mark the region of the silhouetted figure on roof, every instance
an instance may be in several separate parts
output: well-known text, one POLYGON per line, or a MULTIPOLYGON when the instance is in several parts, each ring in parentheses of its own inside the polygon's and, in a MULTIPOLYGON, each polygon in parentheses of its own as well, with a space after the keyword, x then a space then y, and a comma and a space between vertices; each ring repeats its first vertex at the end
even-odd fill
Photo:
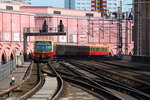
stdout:
POLYGON ((42 26, 42 30, 41 28, 40 32, 46 32, 47 34, 48 30, 48 26, 46 22, 46 20, 44 20, 44 24, 42 26))
POLYGON ((62 20, 60 20, 60 24, 58 26, 58 32, 64 32, 64 26, 62 22, 62 20))
POLYGON ((117 15, 117 12, 113 12, 112 15, 114 15, 117 20, 118 13, 117 15))
POLYGON ((133 17, 132 13, 130 13, 128 18, 129 20, 133 20, 133 17))
POLYGON ((122 16, 122 20, 126 19, 125 18, 125 13, 123 11, 122 16))

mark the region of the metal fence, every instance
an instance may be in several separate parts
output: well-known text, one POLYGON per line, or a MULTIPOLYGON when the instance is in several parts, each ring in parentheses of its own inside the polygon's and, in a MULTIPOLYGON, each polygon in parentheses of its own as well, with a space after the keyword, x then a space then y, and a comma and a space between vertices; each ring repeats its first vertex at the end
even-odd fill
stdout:
MULTIPOLYGON (((18 60, 17 62, 18 59, 16 58, 13 60, 8 62, 8 63, 1 65, 0 66, 0 82, 2 80, 9 75, 12 74, 13 70, 15 69, 18 64, 18 60)), ((24 61, 24 57, 21 55, 19 60, 21 60, 19 62, 21 62, 21 65, 24 61)))

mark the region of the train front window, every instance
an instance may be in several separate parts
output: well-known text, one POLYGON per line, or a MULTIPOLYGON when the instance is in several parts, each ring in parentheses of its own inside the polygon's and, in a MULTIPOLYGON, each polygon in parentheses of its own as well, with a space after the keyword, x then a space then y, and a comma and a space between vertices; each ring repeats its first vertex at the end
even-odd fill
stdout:
POLYGON ((52 50, 52 45, 51 41, 36 41, 36 49, 35 47, 36 51, 43 51, 47 52, 52 50))

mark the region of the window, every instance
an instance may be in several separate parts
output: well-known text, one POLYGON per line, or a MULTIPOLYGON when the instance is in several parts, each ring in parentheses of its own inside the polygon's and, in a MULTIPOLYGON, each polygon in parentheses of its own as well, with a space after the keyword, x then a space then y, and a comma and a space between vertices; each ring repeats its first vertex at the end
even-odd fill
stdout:
POLYGON ((80 5, 79 1, 77 4, 78 5, 80 5))
POLYGON ((80 9, 80 7, 77 7, 77 9, 80 9))
POLYGON ((95 9, 93 6, 91 9, 95 9))
POLYGON ((112 3, 108 3, 108 5, 112 5, 112 3))
POLYGON ((6 6, 6 9, 9 10, 13 10, 13 6, 6 6))
POLYGON ((61 11, 53 11, 53 14, 61 14, 61 11))
POLYGON ((113 9, 116 9, 116 7, 113 7, 113 9))
POLYGON ((106 3, 103 3, 103 5, 106 5, 106 3))
POLYGON ((88 7, 87 7, 88 10, 92 8, 88 7))
POLYGON ((93 17, 93 13, 86 13, 86 16, 93 17))
POLYGON ((85 8, 86 7, 82 7, 83 11, 85 8))

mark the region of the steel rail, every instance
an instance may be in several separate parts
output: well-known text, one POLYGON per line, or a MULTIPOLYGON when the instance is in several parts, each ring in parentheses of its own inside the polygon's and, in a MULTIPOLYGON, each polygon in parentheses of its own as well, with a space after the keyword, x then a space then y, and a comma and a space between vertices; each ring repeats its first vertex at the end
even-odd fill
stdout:
MULTIPOLYGON (((56 93, 52 96, 51 100, 58 100, 63 90, 64 86, 64 81, 63 80, 54 68, 49 64, 47 65, 52 69, 53 73, 57 76, 57 81, 58 79, 60 86, 59 84, 59 88, 58 88, 56 93)), ((46 73, 48 73, 47 71, 46 73)))
MULTIPOLYGON (((129 69, 133 70, 137 70, 135 71, 139 70, 140 71, 144 69, 138 68, 134 68, 136 67, 132 65, 128 65, 124 63, 110 63, 106 61, 99 61, 98 59, 98 63, 101 64, 105 65, 109 67, 111 67, 115 66, 116 68, 116 66, 122 68, 124 68, 130 71, 129 69)), ((150 87, 150 83, 149 83, 145 81, 135 79, 137 80, 135 80, 131 78, 129 78, 123 75, 120 75, 113 73, 113 75, 128 79, 130 81, 135 84, 138 84, 136 83, 141 84, 143 85, 141 86, 142 85, 138 86, 137 87, 137 88, 141 88, 145 87, 149 88, 150 87)), ((134 73, 142 75, 141 74, 141 73, 133 71, 135 72, 134 73)), ((106 70, 104 69, 103 69, 97 68, 104 71, 106 70)), ((91 67, 96 69, 96 67, 91 66, 91 67)), ((109 72, 109 74, 112 72, 107 71, 108 74, 109 72)), ((148 71, 147 68, 146 70, 148 71)))
MULTIPOLYGON (((68 77, 66 73, 64 76, 62 71, 61 73, 61 77, 68 82, 72 83, 73 84, 78 85, 87 89, 91 91, 92 92, 94 92, 94 96, 95 95, 99 97, 101 97, 101 95, 108 99, 113 100, 124 100, 124 99, 114 94, 107 90, 106 91, 106 87, 105 89, 104 87, 97 84, 91 80, 85 77, 76 76, 68 77)), ((59 74, 59 71, 58 72, 59 74)))
MULTIPOLYGON (((34 95, 35 92, 38 91, 39 88, 41 87, 41 85, 43 85, 44 82, 44 77, 42 76, 41 70, 39 69, 39 63, 37 63, 37 67, 38 67, 38 78, 39 78, 39 81, 38 84, 35 87, 25 94, 18 99, 16 100, 26 100, 28 98, 34 95)), ((31 74, 31 73, 30 73, 31 74)), ((31 76, 31 75, 30 76, 31 76)))
POLYGON ((102 77, 108 80, 116 83, 122 85, 120 86, 124 86, 124 89, 125 87, 127 91, 128 89, 128 92, 132 93, 130 94, 140 99, 142 98, 143 100, 143 98, 147 100, 149 100, 150 99, 150 95, 145 93, 138 90, 125 85, 121 84, 120 83, 108 78, 101 75, 94 70, 92 69, 95 68, 85 64, 83 65, 82 65, 78 63, 72 62, 68 62, 75 66, 87 71, 91 73, 100 77, 102 77), (89 68, 90 67, 92 68, 89 68))
MULTIPOLYGON (((102 68, 97 68, 90 65, 88 64, 90 63, 87 64, 80 62, 81 67, 82 65, 81 64, 87 65, 85 66, 88 67, 89 70, 93 69, 91 70, 103 71, 107 73, 115 75, 120 77, 127 78, 122 76, 121 76, 114 73, 112 73, 102 68)), ((109 78, 102 75, 97 74, 102 77, 103 77, 103 78, 111 81, 111 84, 113 82, 114 83, 125 87, 135 89, 133 88, 128 86, 117 81, 109 78)), ((127 79, 133 81, 135 81, 131 79, 130 79, 127 79)), ((78 61, 77 63, 79 63, 78 61)), ((137 81, 135 80, 137 82, 139 81, 137 81)), ((74 60, 74 62, 75 62, 75 61, 74 60)), ((142 81, 142 83, 143 83, 143 82, 142 81)), ((137 89, 136 88, 136 90, 137 90, 137 89)))
POLYGON ((68 65, 66 65, 62 63, 59 63, 66 68, 71 70, 71 72, 75 73, 74 76, 73 76, 69 78, 68 75, 71 76, 70 75, 63 72, 59 72, 59 73, 65 75, 63 76, 62 77, 67 80, 72 80, 70 82, 74 81, 75 82, 75 80, 79 82, 76 82, 77 83, 81 84, 85 84, 85 85, 90 87, 94 89, 94 90, 99 89, 97 93, 99 93, 99 92, 104 95, 108 98, 110 99, 111 98, 116 98, 116 100, 120 99, 118 100, 124 100, 122 97, 118 96, 111 92, 107 89, 101 85, 100 84, 96 84, 98 83, 94 81, 83 74, 77 71, 72 68, 69 68, 68 65), (66 76, 67 74, 67 77, 64 76, 66 76))

